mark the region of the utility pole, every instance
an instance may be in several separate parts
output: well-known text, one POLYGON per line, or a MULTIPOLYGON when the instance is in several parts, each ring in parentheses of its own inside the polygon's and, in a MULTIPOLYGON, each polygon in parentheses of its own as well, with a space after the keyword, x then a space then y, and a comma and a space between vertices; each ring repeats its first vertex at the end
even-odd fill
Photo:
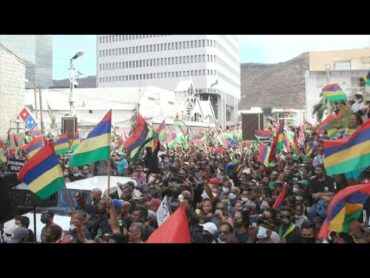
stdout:
POLYGON ((41 131, 44 132, 44 127, 42 111, 42 94, 41 89, 42 88, 38 87, 39 91, 39 95, 40 111, 40 117, 41 127, 41 131))
POLYGON ((34 106, 35 104, 34 108, 34 112, 36 117, 37 123, 38 126, 38 118, 37 103, 37 95, 36 86, 35 77, 34 79, 34 106))

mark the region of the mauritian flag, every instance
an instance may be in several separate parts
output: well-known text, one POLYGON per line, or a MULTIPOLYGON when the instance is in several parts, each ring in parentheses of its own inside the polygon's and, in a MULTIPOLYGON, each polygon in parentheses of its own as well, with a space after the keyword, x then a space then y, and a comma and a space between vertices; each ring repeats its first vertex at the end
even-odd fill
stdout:
POLYGON ((334 84, 329 84, 322 89, 322 93, 326 98, 329 102, 343 101, 347 101, 346 93, 342 90, 342 88, 336 83, 332 83, 334 84))
POLYGON ((259 162, 267 167, 269 163, 269 158, 271 150, 269 147, 264 144, 261 143, 260 146, 259 151, 258 162, 259 162))
POLYGON ((284 136, 284 120, 282 120, 276 132, 276 136, 274 140, 272 145, 270 154, 269 159, 270 162, 274 160, 276 158, 276 154, 279 154, 283 146, 284 136))
POLYGON ((22 147, 22 148, 23 153, 28 157, 26 158, 31 159, 44 145, 44 141, 45 141, 43 137, 36 137, 27 144, 22 147))
POLYGON ((55 141, 54 148, 57 155, 63 154, 69 152, 69 140, 67 132, 66 134, 59 135, 59 138, 55 141))
POLYGON ((80 140, 79 133, 78 129, 76 132, 75 130, 73 137, 70 141, 70 150, 73 151, 77 148, 81 141, 80 140))
POLYGON ((327 209, 327 217, 324 222, 322 226, 319 234, 319 238, 323 239, 328 235, 330 231, 339 232, 349 233, 349 222, 353 219, 359 219, 361 215, 363 209, 363 205, 367 200, 370 194, 370 184, 360 184, 347 187, 337 193, 331 201, 327 209))
POLYGON ((22 181, 28 185, 29 190, 36 194, 39 198, 43 199, 47 198, 54 193, 65 187, 65 183, 62 169, 61 168, 57 157, 53 147, 52 143, 46 143, 46 145, 39 150, 31 159, 27 161, 19 172, 18 179, 22 181))
POLYGON ((273 132, 269 130, 255 130, 255 136, 258 140, 265 139, 271 139, 273 136, 273 132))
POLYGON ((324 165, 328 175, 333 175, 351 172, 370 166, 370 120, 368 120, 360 126, 354 133, 348 137, 336 140, 324 140, 323 144, 325 157, 324 160, 324 165))
POLYGON ((111 143, 111 126, 112 110, 109 110, 99 124, 91 131, 89 133, 86 139, 78 145, 70 159, 69 166, 72 167, 77 167, 88 164, 98 161, 110 159, 111 143))

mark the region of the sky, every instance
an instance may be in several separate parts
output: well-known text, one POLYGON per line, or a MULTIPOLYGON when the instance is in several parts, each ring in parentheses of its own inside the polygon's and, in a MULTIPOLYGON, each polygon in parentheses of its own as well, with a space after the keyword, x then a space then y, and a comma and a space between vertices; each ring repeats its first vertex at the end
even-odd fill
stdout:
MULTIPOLYGON (((250 62, 257 63, 274 63, 283 62, 293 58, 307 51, 337 50, 341 49, 362 48, 370 48, 370 35, 239 35, 240 43, 241 63, 246 63, 250 62)), ((53 79, 57 80, 69 77, 69 59, 75 55, 78 51, 84 51, 84 55, 73 61, 76 69, 84 74, 82 77, 96 74, 96 36, 92 35, 54 35, 53 42, 53 79)))

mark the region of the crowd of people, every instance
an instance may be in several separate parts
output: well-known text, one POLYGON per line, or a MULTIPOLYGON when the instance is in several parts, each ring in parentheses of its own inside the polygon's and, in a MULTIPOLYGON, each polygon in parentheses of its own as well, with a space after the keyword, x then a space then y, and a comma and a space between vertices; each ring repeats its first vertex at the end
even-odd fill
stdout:
MULTIPOLYGON (((64 230, 53 221, 53 213, 45 210, 40 221, 45 225, 41 233, 41 241, 47 243, 144 243, 158 227, 156 213, 165 195, 172 213, 180 206, 180 200, 184 202, 192 243, 370 243, 369 217, 370 213, 370 201, 366 201, 361 218, 350 219, 348 232, 331 232, 326 239, 319 238, 318 233, 326 217, 328 204, 338 191, 350 185, 368 182, 370 167, 364 169, 357 178, 342 175, 327 176, 324 165, 323 140, 328 138, 326 133, 305 132, 305 140, 300 146, 299 154, 289 150, 282 151, 268 166, 258 162, 258 146, 240 140, 221 151, 215 151, 215 147, 204 148, 189 141, 185 150, 180 144, 170 151, 159 144, 154 151, 148 146, 138 161, 132 163, 125 152, 115 151, 111 161, 111 175, 130 177, 137 183, 130 182, 120 185, 121 195, 115 192, 105 197, 100 189, 94 189, 91 193, 92 202, 88 202, 89 198, 79 191, 74 197, 78 203, 71 216, 69 230, 64 230), (274 205, 284 189, 286 193, 278 206, 274 205), (141 192, 140 197, 134 194, 135 189, 141 192)), ((66 181, 72 181, 89 177, 108 174, 108 165, 105 160, 78 168, 68 168, 68 157, 61 160, 66 181)), ((33 237, 29 230, 27 217, 21 216, 15 220, 19 228, 10 242, 31 242, 33 237)), ((351 129, 356 129, 361 125, 364 114, 357 111, 350 116, 349 124, 351 129)), ((339 136, 346 136, 344 131, 339 136)))

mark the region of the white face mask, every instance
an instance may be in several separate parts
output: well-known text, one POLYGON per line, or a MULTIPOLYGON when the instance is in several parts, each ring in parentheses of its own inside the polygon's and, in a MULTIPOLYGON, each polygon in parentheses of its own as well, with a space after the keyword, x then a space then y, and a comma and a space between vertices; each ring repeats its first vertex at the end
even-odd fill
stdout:
POLYGON ((148 183, 153 183, 155 181, 155 177, 151 176, 150 176, 148 180, 148 183))
POLYGON ((298 193, 299 191, 299 189, 297 188, 293 188, 293 193, 298 193))
POLYGON ((223 187, 223 192, 225 193, 227 193, 231 190, 227 187, 223 187))
POLYGON ((247 202, 248 200, 248 198, 246 197, 241 197, 241 199, 243 202, 247 202))
POLYGON ((229 197, 230 200, 235 200, 236 199, 236 195, 234 193, 230 193, 228 197, 229 197))
POLYGON ((258 232, 257 234, 257 238, 259 239, 263 239, 267 238, 267 229, 262 226, 259 226, 258 232))

